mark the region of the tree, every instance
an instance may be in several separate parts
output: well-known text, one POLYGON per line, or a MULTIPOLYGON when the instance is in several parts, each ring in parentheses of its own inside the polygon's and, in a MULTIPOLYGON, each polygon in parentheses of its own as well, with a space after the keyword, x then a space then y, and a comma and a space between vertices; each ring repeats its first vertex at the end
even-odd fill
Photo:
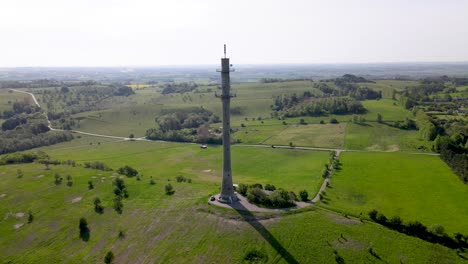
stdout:
POLYGON ((17 178, 22 178, 23 177, 23 173, 21 169, 18 169, 17 172, 17 178))
POLYGON ((88 223, 86 219, 82 217, 79 221, 79 226, 80 238, 84 241, 89 241, 90 231, 88 227, 88 223))
POLYGON ((94 207, 95 211, 96 212, 100 214, 102 214, 104 212, 104 208, 101 203, 101 200, 97 197, 96 197, 93 202, 94 203, 94 207))
POLYGON ((305 201, 304 202, 308 201, 308 192, 305 190, 303 190, 299 192, 299 194, 301 201, 305 201))
POLYGON ((339 123, 337 119, 333 118, 331 120, 330 118, 330 123, 333 124, 338 124, 339 123))
POLYGON ((379 113, 377 113, 377 121, 378 123, 382 123, 383 121, 382 115, 379 113))
POLYGON ((114 255, 112 251, 108 251, 104 258, 104 263, 108 264, 112 263, 114 259, 114 255))
POLYGON ((134 138, 134 134, 132 132, 129 136, 130 139, 133 139, 134 138))
POLYGON ((173 186, 169 183, 166 185, 165 186, 165 190, 166 194, 171 195, 176 191, 173 190, 173 186))
POLYGON ((122 214, 123 210, 123 206, 122 199, 120 196, 118 196, 114 198, 114 207, 113 207, 115 211, 119 214, 122 214))
POLYGON ((128 198, 128 193, 125 184, 124 180, 120 178, 116 178, 113 182, 114 185, 116 186, 114 190, 114 194, 119 197, 123 197, 128 198))
POLYGON ((93 185, 92 181, 88 181, 88 188, 89 190, 94 189, 94 185, 93 185))

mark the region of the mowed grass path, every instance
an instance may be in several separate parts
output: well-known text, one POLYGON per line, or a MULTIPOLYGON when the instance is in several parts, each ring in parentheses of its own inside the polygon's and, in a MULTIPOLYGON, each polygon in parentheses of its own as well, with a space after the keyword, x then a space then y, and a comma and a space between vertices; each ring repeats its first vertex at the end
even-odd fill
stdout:
POLYGON ((366 215, 371 209, 376 209, 388 217, 399 215, 404 221, 417 220, 428 226, 439 224, 445 227, 449 234, 456 232, 468 233, 468 208, 466 204, 468 197, 468 186, 463 184, 444 162, 438 156, 415 155, 396 153, 342 153, 340 160, 342 164, 342 170, 335 172, 332 179, 332 188, 327 190, 325 205, 356 215, 362 213, 366 215))

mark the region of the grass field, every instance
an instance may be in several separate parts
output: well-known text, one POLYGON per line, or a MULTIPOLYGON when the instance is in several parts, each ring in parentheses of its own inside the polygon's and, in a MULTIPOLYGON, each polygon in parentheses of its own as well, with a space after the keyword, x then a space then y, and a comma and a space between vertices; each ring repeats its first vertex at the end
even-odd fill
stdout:
POLYGON ((385 124, 381 124, 376 122, 369 122, 363 125, 359 124, 349 123, 346 128, 345 145, 346 149, 366 150, 373 151, 389 151, 393 152, 397 151, 418 152, 430 152, 430 143, 421 139, 418 131, 412 130, 405 130, 392 127, 385 124))
POLYGON ((382 115, 383 121, 391 122, 396 121, 402 121, 406 118, 412 119, 414 118, 411 112, 405 109, 394 100, 386 99, 382 99, 380 100, 367 100, 362 102, 363 106, 369 111, 363 116, 366 120, 376 121, 378 113, 382 115))
POLYGON ((296 146, 326 147, 335 148, 342 148, 344 144, 344 139, 346 123, 342 123, 340 124, 323 124, 300 125, 291 125, 286 129, 263 142, 263 143, 268 144, 288 145, 291 141, 296 146))
MULTIPOLYGON (((144 175, 141 181, 131 178, 125 178, 130 197, 124 200, 123 215, 117 215, 112 208, 113 188, 111 182, 115 173, 62 165, 51 166, 51 170, 45 170, 43 165, 35 164, 0 166, 0 214, 4 217, 0 222, 0 254, 3 262, 24 263, 89 263, 102 262, 105 252, 112 250, 116 256, 116 263, 182 263, 205 262, 239 263, 253 249, 265 255, 269 263, 335 263, 336 253, 349 263, 376 262, 376 258, 369 253, 370 246, 383 261, 393 263, 461 263, 464 259, 458 258, 452 250, 397 233, 372 223, 362 223, 357 220, 348 219, 334 213, 312 208, 292 213, 266 213, 248 214, 206 205, 206 199, 219 189, 221 161, 221 147, 211 147, 202 151, 197 145, 145 142, 102 142, 98 145, 90 137, 82 137, 74 141, 43 148, 54 159, 73 159, 79 163, 92 160, 100 160, 114 168, 126 164, 133 166, 144 175), (91 232, 89 241, 85 242, 78 238, 78 221, 81 216, 88 220, 91 232), (57 187, 53 182, 54 173, 69 174, 73 177, 74 186, 70 187, 63 183, 57 187), (95 213, 93 207, 93 197, 100 197, 105 208, 103 215, 95 213), (165 195, 163 189, 169 179, 177 191, 171 196, 165 195), (178 174, 192 178, 193 183, 176 183, 173 177, 178 174), (35 216, 33 223, 26 225, 26 216, 19 215, 30 210, 35 216), (86 183, 93 180, 95 188, 89 191, 86 183), (16 173, 19 167, 25 176, 17 178, 16 173), (119 230, 126 234, 122 240, 118 238, 119 230), (157 184, 149 185, 150 175, 157 184), (13 227, 17 224, 25 224, 17 230, 13 227)), ((328 157, 328 152, 252 148, 232 147, 234 181, 270 183, 290 189, 315 188, 319 171, 328 157)))
POLYGON ((428 226, 439 224, 443 226, 449 234, 456 232, 468 233, 468 208, 465 203, 468 198, 468 186, 464 185, 451 171, 448 166, 435 156, 413 155, 398 153, 343 153, 341 156, 342 170, 338 171, 333 175, 332 188, 327 191, 328 200, 326 205, 356 215, 365 214, 372 209, 376 209, 389 217, 398 215, 406 221, 417 220, 428 226))

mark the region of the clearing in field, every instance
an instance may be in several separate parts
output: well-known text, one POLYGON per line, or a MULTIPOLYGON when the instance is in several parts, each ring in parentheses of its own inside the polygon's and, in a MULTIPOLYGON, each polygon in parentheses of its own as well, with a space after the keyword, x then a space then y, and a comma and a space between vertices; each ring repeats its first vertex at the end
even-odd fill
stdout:
POLYGON ((397 153, 359 153, 345 152, 341 156, 342 169, 335 172, 332 179, 332 188, 328 189, 324 205, 350 213, 357 216, 361 213, 365 215, 372 209, 376 209, 388 217, 399 216, 405 221, 416 220, 428 226, 439 224, 443 226, 450 235, 455 232, 468 233, 468 208, 466 204, 468 197, 468 186, 464 185, 443 161, 438 156, 416 155, 397 153))

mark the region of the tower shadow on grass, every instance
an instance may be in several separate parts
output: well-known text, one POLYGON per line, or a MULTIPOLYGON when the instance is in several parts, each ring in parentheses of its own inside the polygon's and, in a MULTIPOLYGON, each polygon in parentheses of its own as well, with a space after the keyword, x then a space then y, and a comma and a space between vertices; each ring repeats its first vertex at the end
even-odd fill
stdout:
POLYGON ((294 264, 299 263, 281 244, 258 220, 252 212, 251 212, 240 203, 234 209, 242 216, 244 220, 248 223, 268 242, 281 256, 287 263, 294 264))

